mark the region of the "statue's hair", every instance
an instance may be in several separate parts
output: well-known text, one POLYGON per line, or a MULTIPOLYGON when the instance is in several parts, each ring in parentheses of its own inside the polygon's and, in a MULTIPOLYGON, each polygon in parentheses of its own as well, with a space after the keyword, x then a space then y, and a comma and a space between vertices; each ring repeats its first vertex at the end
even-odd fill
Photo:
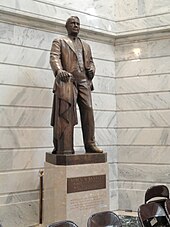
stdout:
POLYGON ((68 18, 65 25, 66 29, 67 27, 67 26, 70 20, 75 19, 75 18, 79 20, 80 21, 79 17, 75 16, 72 16, 68 18))

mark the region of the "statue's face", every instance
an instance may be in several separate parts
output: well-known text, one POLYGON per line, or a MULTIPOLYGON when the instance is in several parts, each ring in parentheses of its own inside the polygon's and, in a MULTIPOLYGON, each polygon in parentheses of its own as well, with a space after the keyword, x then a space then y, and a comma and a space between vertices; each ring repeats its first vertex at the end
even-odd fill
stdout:
POLYGON ((71 18, 68 22, 66 27, 69 35, 77 36, 79 32, 80 28, 80 22, 78 18, 71 18))

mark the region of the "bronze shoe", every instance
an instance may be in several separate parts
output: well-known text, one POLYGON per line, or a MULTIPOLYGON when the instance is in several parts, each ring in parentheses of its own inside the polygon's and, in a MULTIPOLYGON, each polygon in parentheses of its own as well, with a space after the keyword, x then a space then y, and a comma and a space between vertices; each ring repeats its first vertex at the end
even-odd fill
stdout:
POLYGON ((103 150, 99 148, 94 144, 89 144, 91 145, 86 145, 85 147, 86 153, 103 153, 103 150))

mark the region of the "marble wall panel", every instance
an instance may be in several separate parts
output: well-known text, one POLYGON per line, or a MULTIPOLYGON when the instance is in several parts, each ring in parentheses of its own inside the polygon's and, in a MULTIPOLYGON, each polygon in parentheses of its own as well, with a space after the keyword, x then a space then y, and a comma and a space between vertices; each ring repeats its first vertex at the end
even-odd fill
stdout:
POLYGON ((147 76, 123 78, 117 78, 116 81, 116 93, 119 94, 137 93, 150 92, 169 91, 170 87, 170 78, 168 74, 161 74, 159 75, 147 76))
POLYGON ((158 58, 141 59, 120 62, 116 62, 116 70, 115 68, 116 77, 125 77, 136 76, 153 75, 169 73, 170 72, 170 68, 169 63, 170 57, 169 56, 158 58))
POLYGON ((6 205, 13 204, 21 202, 32 201, 38 200, 39 196, 39 191, 34 191, 32 192, 21 192, 16 194, 14 193, 4 194, 0 196, 0 203, 1 205, 5 205, 6 203, 6 205))
POLYGON ((154 0, 148 1, 150 0, 131 0, 126 1, 120 0, 122 1, 116 1, 115 6, 115 17, 117 28, 118 35, 119 34, 130 34, 142 32, 147 32, 148 30, 152 31, 156 30, 167 29, 168 26, 169 28, 169 17, 170 19, 169 8, 170 8, 168 0, 163 1, 159 0, 154 1, 154 0))
POLYGON ((115 78, 115 63, 112 61, 107 61, 98 59, 94 59, 94 61, 96 68, 96 75, 104 76, 106 77, 115 78))
POLYGON ((130 129, 126 128, 124 129, 117 129, 117 144, 120 145, 141 145, 143 146, 148 145, 155 146, 153 145, 162 146, 169 146, 170 144, 170 128, 134 128, 130 129))
POLYGON ((14 45, 26 47, 30 47, 45 50, 50 50, 53 39, 54 39, 60 36, 59 35, 57 32, 44 31, 39 29, 23 26, 25 25, 9 24, 1 22, 0 24, 1 34, 0 38, 0 42, 8 44, 12 44, 14 45))
POLYGON ((49 88, 52 90, 54 78, 53 73, 51 69, 43 69, 28 67, 27 66, 25 67, 17 65, 10 65, 10 68, 8 64, 0 64, 0 84, 10 85, 25 86, 30 87, 34 87, 49 88))
POLYGON ((52 92, 50 89, 38 88, 25 87, 11 86, 6 86, 2 85, 1 88, 0 105, 11 106, 39 107, 46 107, 51 108, 52 104, 52 92))
POLYGON ((169 165, 164 165, 144 164, 138 165, 140 164, 120 164, 118 165, 119 179, 121 181, 125 180, 127 181, 146 182, 155 183, 159 182, 160 183, 170 183, 170 176, 169 178, 170 173, 170 169, 169 165))
POLYGON ((96 2, 97 1, 92 0, 80 1, 77 3, 76 1, 64 0, 61 5, 61 3, 56 1, 57 0, 50 0, 46 1, 42 0, 43 1, 47 3, 47 2, 52 3, 59 6, 64 8, 64 7, 75 10, 75 11, 79 11, 84 12, 91 15, 102 17, 113 20, 114 16, 114 1, 109 0, 106 5, 104 0, 100 0, 96 2))
POLYGON ((115 96, 110 94, 103 94, 97 93, 93 93, 92 99, 93 101, 93 109, 96 110, 102 110, 109 111, 113 110, 113 112, 116 108, 116 103, 115 96))
POLYGON ((120 0, 115 2, 115 18, 118 20, 130 18, 142 17, 159 14, 168 13, 170 8, 169 1, 167 0, 163 1, 159 0, 128 0, 126 1, 120 0))
POLYGON ((37 190, 39 187, 39 171, 37 170, 23 170, 23 171, 5 172, 1 172, 0 175, 0 182, 2 182, 4 183, 0 185, 0 193, 4 193, 4 194, 16 192, 22 192, 26 191, 37 190))
POLYGON ((139 111, 129 111, 121 112, 117 113, 116 120, 117 118, 116 126, 118 126, 120 128, 129 128, 148 127, 152 128, 157 127, 170 127, 170 121, 169 123, 170 115, 170 110, 146 110, 142 111, 138 110, 139 111))
POLYGON ((169 30, 170 24, 169 26, 170 14, 165 14, 149 16, 147 19, 147 17, 139 18, 134 19, 134 18, 129 20, 117 21, 116 26, 117 24, 117 34, 121 35, 125 35, 130 34, 128 35, 133 35, 141 33, 146 33, 148 30, 154 32, 162 30, 165 31, 169 30))
MULTIPOLYGON (((139 192, 139 190, 144 191, 148 190, 146 189, 154 185, 157 185, 162 183, 160 182, 155 183, 146 181, 146 182, 130 181, 118 181, 117 183, 119 188, 124 189, 122 188, 127 188, 132 190, 137 189, 139 192)), ((169 189, 170 184, 168 183, 166 183, 166 184, 169 189)))
POLYGON ((115 84, 115 80, 114 78, 104 77, 98 76, 96 75, 93 80, 94 87, 95 91, 102 93, 111 94, 115 94, 115 90, 116 88, 115 84))
POLYGON ((128 41, 130 42, 124 40, 124 43, 122 43, 116 44, 115 50, 116 60, 117 61, 131 60, 147 58, 152 58, 165 56, 169 56, 170 50, 170 41, 169 34, 168 32, 163 34, 165 35, 160 37, 160 36, 150 38, 150 40, 146 40, 147 37, 143 37, 143 40, 138 40, 134 38, 134 40, 133 44, 131 40, 128 41))
POLYGON ((114 62, 115 60, 115 47, 113 45, 113 41, 110 42, 110 43, 95 41, 95 36, 93 41, 90 40, 86 40, 87 43, 91 46, 92 52, 94 58, 106 60, 114 62))
POLYGON ((41 68, 47 69, 45 68, 50 68, 49 61, 49 51, 37 49, 33 49, 19 46, 6 44, 5 43, 1 43, 0 46, 0 51, 1 53, 0 58, 0 62, 4 64, 6 63, 7 64, 18 65, 34 67, 41 68))
POLYGON ((118 162, 123 163, 131 164, 135 163, 146 164, 160 164, 169 165, 170 161, 169 153, 170 151, 170 146, 158 146, 154 145, 152 146, 144 145, 146 146, 141 146, 137 145, 137 146, 130 145, 124 146, 118 146, 117 149, 117 156, 118 162))
MULTIPOLYGON (((48 148, 39 148, 33 149, 29 148, 27 149, 14 149, 0 150, 0 171, 6 171, 19 170, 23 170, 37 168, 43 169, 44 167, 45 153, 47 152, 51 152, 52 149, 48 148)), ((1 201, 0 203, 1 205, 1 201)))
POLYGON ((38 107, 32 108, 19 107, 7 106, 1 106, 0 113, 0 123, 1 127, 49 127, 50 125, 52 108, 42 108, 38 107))
POLYGON ((124 110, 122 111, 129 110, 161 110, 165 109, 165 110, 170 108, 169 96, 169 92, 160 92, 158 93, 135 94, 131 94, 117 95, 117 109, 120 110, 124 110))
POLYGON ((28 226, 32 226, 36 225, 39 222, 38 218, 39 212, 39 202, 37 201, 28 201, 30 202, 20 203, 11 204, 7 206, 0 206, 0 217, 1 223, 3 227, 15 226, 19 227, 28 226))
POLYGON ((124 210, 128 212, 137 211, 138 211, 139 206, 144 203, 144 191, 135 189, 134 190, 126 188, 127 189, 119 189, 118 194, 118 200, 119 208, 120 210, 124 210))
POLYGON ((102 127, 109 128, 113 128, 115 126, 116 122, 116 112, 112 111, 114 110, 110 111, 107 111, 103 110, 105 111, 95 111, 94 114, 96 127, 104 128, 102 127))
POLYGON ((112 181, 112 183, 111 181, 109 185, 110 191, 110 209, 114 211, 118 210, 119 209, 118 204, 118 186, 117 181, 112 181))
POLYGON ((1 142, 0 147, 1 149, 16 148, 16 149, 23 148, 35 148, 48 147, 46 148, 52 147, 52 128, 8 128, 0 128, 0 134, 1 142))

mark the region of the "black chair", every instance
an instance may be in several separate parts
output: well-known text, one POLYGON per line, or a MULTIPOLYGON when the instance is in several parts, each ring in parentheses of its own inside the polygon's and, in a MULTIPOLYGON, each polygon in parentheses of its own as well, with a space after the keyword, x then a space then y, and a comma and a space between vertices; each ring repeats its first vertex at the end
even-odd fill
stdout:
POLYGON ((148 203, 153 201, 158 203, 161 204, 162 207, 164 207, 164 203, 166 199, 169 199, 169 188, 168 190, 167 186, 163 185, 156 185, 154 186, 153 186, 147 189, 147 191, 145 193, 145 203, 148 203))
POLYGON ((56 222, 48 225, 47 227, 78 227, 74 222, 70 221, 58 221, 60 222, 56 222))
POLYGON ((170 218, 170 199, 166 199, 168 200, 165 200, 165 206, 164 204, 165 210, 166 212, 169 218, 170 218))
POLYGON ((87 223, 87 227, 107 227, 105 226, 110 227, 122 227, 122 224, 118 216, 114 213, 110 211, 106 211, 102 212, 99 212, 94 214, 90 216, 87 223))
POLYGON ((149 202, 151 203, 143 204, 138 208, 138 216, 140 223, 142 227, 157 227, 155 226, 164 227, 168 227, 170 226, 170 222, 168 217, 167 216, 162 206, 159 204, 155 202, 149 202))

